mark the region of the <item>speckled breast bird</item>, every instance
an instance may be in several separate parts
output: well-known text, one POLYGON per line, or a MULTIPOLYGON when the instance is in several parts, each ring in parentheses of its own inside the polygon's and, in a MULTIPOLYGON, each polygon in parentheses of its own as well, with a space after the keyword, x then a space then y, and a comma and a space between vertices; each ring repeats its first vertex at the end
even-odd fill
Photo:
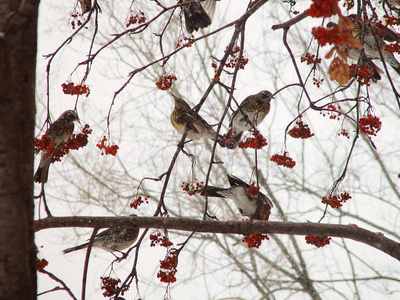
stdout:
POLYGON ((208 186, 204 189, 201 195, 211 197, 227 198, 233 200, 238 209, 242 216, 250 217, 250 219, 263 220, 268 220, 272 210, 273 205, 270 199, 260 191, 254 193, 251 189, 250 190, 251 186, 242 180, 232 175, 228 174, 227 176, 231 187, 229 188, 223 188, 208 186))
MULTIPOLYGON (((120 252, 125 249, 129 247, 137 240, 139 233, 139 228, 111 228, 97 234, 94 238, 92 246, 95 247, 100 248, 106 251, 111 252, 117 251, 120 252)), ((87 248, 89 244, 89 242, 83 244, 63 250, 63 253, 66 254, 75 251, 87 248)), ((135 216, 134 214, 130 216, 135 216)))
MULTIPOLYGON (((170 119, 173 126, 179 133, 183 135, 187 129, 187 138, 193 140, 197 140, 202 138, 206 138, 214 140, 217 136, 216 132, 199 114, 192 110, 188 104, 181 98, 173 94, 171 94, 174 99, 175 106, 172 112, 171 111, 170 119)), ((222 135, 218 135, 217 141, 224 146, 221 142, 222 135)))
MULTIPOLYGON (((195 2, 182 6, 181 8, 185 17, 185 24, 186 30, 190 33, 197 31, 201 28, 205 28, 212 24, 212 16, 214 12, 215 8, 215 0, 195 0, 195 2)), ((186 3, 194 0, 181 0, 182 3, 186 3)))
POLYGON ((241 103, 237 109, 233 113, 231 117, 229 128, 229 132, 225 135, 224 140, 226 142, 226 146, 230 149, 236 148, 239 142, 244 131, 246 131, 256 127, 261 123, 270 111, 270 102, 273 97, 272 96, 271 92, 264 90, 256 94, 246 97, 241 103))
POLYGON ((354 25, 353 36, 358 37, 363 43, 363 47, 367 56, 373 59, 381 59, 380 51, 386 63, 388 63, 400 76, 400 64, 395 57, 392 52, 386 51, 386 45, 385 40, 390 42, 395 41, 400 41, 400 37, 398 34, 386 27, 372 23, 362 22, 359 16, 355 14, 352 14, 348 16, 354 25), (372 27, 374 31, 373 34, 372 27))
MULTIPOLYGON (((352 60, 357 61, 357 63, 360 59, 360 62, 361 66, 368 66, 371 71, 371 77, 372 81, 376 83, 377 82, 381 79, 381 75, 383 72, 372 60, 369 56, 368 58, 362 50, 361 52, 361 48, 352 48, 345 44, 341 45, 339 45, 335 43, 335 46, 340 50, 344 52, 346 56, 352 60)), ((326 26, 328 29, 332 29, 338 27, 337 23, 333 22, 329 22, 326 26)))
POLYGON ((55 153, 61 148, 62 144, 68 141, 72 134, 74 130, 74 121, 80 122, 77 112, 71 110, 67 110, 55 121, 50 125, 45 134, 47 136, 52 140, 53 140, 56 146, 52 153, 48 153, 44 150, 42 151, 41 158, 39 165, 36 172, 34 176, 34 181, 41 183, 46 183, 48 179, 48 173, 50 164, 53 158, 55 153))

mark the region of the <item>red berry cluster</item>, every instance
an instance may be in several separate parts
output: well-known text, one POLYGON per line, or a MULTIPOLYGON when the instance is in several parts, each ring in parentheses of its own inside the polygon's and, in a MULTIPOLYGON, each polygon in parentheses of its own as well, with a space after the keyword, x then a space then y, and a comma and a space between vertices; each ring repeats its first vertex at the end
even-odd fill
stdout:
POLYGON ((321 63, 321 58, 315 58, 317 57, 313 54, 308 53, 310 52, 306 52, 300 58, 302 63, 305 62, 307 63, 307 65, 313 64, 317 64, 321 63))
POLYGON ((389 52, 396 53, 400 53, 400 43, 398 42, 394 43, 388 44, 385 46, 385 50, 389 52))
POLYGON ((184 45, 189 48, 193 46, 192 45, 194 40, 194 35, 192 35, 189 37, 188 37, 185 35, 181 35, 179 38, 177 43, 176 44, 176 48, 178 48, 183 45, 184 45))
POLYGON ((120 292, 122 296, 129 288, 128 284, 120 288, 119 286, 118 286, 121 281, 122 280, 110 277, 100 277, 102 283, 101 284, 101 289, 104 290, 103 295, 105 297, 111 297, 115 295, 119 292, 120 292))
POLYGON ((257 149, 259 150, 268 145, 266 138, 256 129, 253 129, 250 131, 253 136, 254 137, 249 137, 243 142, 239 142, 239 148, 244 149, 248 148, 257 149))
POLYGON ((322 203, 330 205, 333 208, 338 208, 342 207, 342 203, 344 203, 348 200, 352 198, 349 193, 345 192, 338 196, 336 195, 330 195, 327 197, 323 197, 322 199, 322 203))
POLYGON ((351 66, 350 64, 350 74, 352 77, 356 77, 357 81, 362 85, 370 86, 370 83, 372 75, 372 67, 369 65, 363 65, 358 67, 358 70, 356 64, 352 64, 351 66))
POLYGON ((347 7, 347 9, 348 11, 352 9, 354 6, 354 0, 344 0, 343 7, 347 7))
POLYGON ((77 26, 81 26, 82 24, 82 16, 77 13, 78 12, 74 12, 72 13, 71 13, 69 21, 70 24, 72 29, 75 30, 76 25, 77 26))
POLYGON ((329 119, 334 120, 338 120, 339 122, 341 115, 342 117, 342 113, 340 111, 341 107, 339 104, 336 108, 334 104, 331 104, 327 105, 327 109, 321 112, 321 113, 325 118, 325 116, 329 116, 329 119))
POLYGON ((49 136, 45 135, 42 135, 40 139, 36 138, 34 138, 34 153, 37 154, 42 150, 44 150, 46 154, 47 157, 49 157, 55 148, 56 146, 55 142, 49 136))
POLYGON ((359 120, 359 124, 360 130, 361 132, 369 135, 376 136, 377 132, 379 132, 381 129, 382 124, 379 118, 375 116, 369 115, 368 116, 359 120))
POLYGON ((324 245, 329 245, 330 243, 331 238, 330 237, 314 236, 306 236, 305 239, 307 244, 311 244, 317 247, 318 248, 326 246, 324 245))
POLYGON ((196 179, 194 179, 194 180, 186 182, 182 182, 182 190, 186 192, 191 196, 195 195, 197 193, 201 193, 201 189, 204 187, 204 183, 202 180, 201 182, 196 179))
POLYGON ((270 159, 270 161, 272 161, 276 163, 280 166, 286 167, 289 168, 293 168, 296 164, 296 163, 293 159, 289 157, 287 152, 285 151, 283 155, 278 154, 274 154, 270 159))
POLYGON ((244 52, 239 62, 239 56, 241 48, 238 46, 234 46, 230 53, 230 56, 228 60, 225 64, 226 67, 229 68, 235 68, 235 67, 238 63, 239 69, 244 69, 245 65, 248 63, 249 59, 244 56, 244 52))
POLYGON ((339 137, 341 135, 348 138, 349 140, 350 137, 348 131, 346 129, 342 129, 338 134, 339 137))
POLYGON ((142 196, 139 196, 134 199, 130 204, 130 207, 134 209, 137 209, 141 204, 145 202, 147 204, 149 203, 148 198, 149 197, 145 195, 143 199, 142 196))
POLYGON ((130 15, 128 22, 126 23, 126 27, 130 27, 129 26, 137 23, 140 24, 144 23, 146 20, 146 18, 143 11, 139 11, 139 13, 134 13, 136 12, 132 11, 131 10, 130 15))
POLYGON ((160 232, 158 232, 150 234, 150 242, 151 240, 150 246, 152 247, 156 247, 154 246, 159 245, 162 247, 169 247, 173 246, 173 244, 168 238, 168 237, 160 232))
POLYGON ((37 258, 36 263, 37 272, 38 271, 40 271, 45 268, 48 264, 47 260, 43 259, 44 258, 40 259, 37 258))
MULTIPOLYGON (((383 16, 385 20, 385 24, 388 26, 400 25, 400 18, 398 17, 391 16, 385 15, 383 16)), ((379 27, 384 26, 383 24, 379 24, 379 27)), ((379 34, 379 31, 378 32, 379 34)))
POLYGON ((178 252, 174 251, 169 251, 164 260, 160 260, 160 270, 157 274, 157 278, 160 278, 160 281, 166 283, 173 283, 177 280, 175 276, 177 271, 178 257, 178 252))
POLYGON ((296 126, 292 128, 288 131, 288 133, 291 137, 296 138, 306 139, 310 138, 315 135, 312 133, 311 132, 309 126, 308 128, 308 124, 303 123, 301 119, 300 120, 296 122, 296 126))
POLYGON ((313 84, 317 86, 319 88, 322 84, 324 82, 324 78, 319 79, 315 77, 313 77, 313 84))
POLYGON ((116 155, 119 148, 120 147, 114 144, 110 145, 108 145, 108 142, 106 146, 107 139, 106 136, 103 136, 102 140, 98 143, 96 145, 102 152, 101 151, 101 155, 107 154, 105 155, 111 155, 115 156, 116 155))
POLYGON ((247 189, 248 188, 244 188, 245 195, 246 194, 250 196, 253 195, 258 195, 260 188, 261 187, 256 186, 254 181, 252 184, 251 182, 251 186, 247 189))
POLYGON ((81 95, 85 94, 87 98, 88 97, 90 93, 90 90, 88 86, 84 84, 80 85, 80 84, 75 85, 73 82, 67 82, 62 84, 62 87, 64 94, 71 95, 81 95))
MULTIPOLYGON (((60 149, 54 154, 52 161, 53 163, 56 161, 60 161, 63 156, 69 153, 69 150, 77 150, 87 145, 88 141, 88 135, 92 133, 92 130, 87 123, 82 129, 81 133, 76 134, 72 134, 68 141, 62 145, 60 149)), ((49 157, 55 148, 56 146, 53 140, 51 140, 48 136, 44 135, 39 139, 34 139, 35 147, 35 153, 37 153, 41 150, 45 150, 47 154, 45 154, 49 157)))
POLYGON ((256 233, 252 233, 244 237, 244 238, 242 241, 248 244, 248 248, 259 248, 259 247, 262 243, 263 240, 269 240, 269 238, 267 235, 267 234, 256 233))
POLYGON ((313 0, 313 2, 308 10, 306 10, 307 15, 311 16, 312 17, 329 17, 336 14, 340 13, 340 9, 338 5, 338 0, 313 0))
POLYGON ((164 75, 160 77, 156 84, 157 88, 161 90, 167 90, 172 86, 172 82, 175 80, 177 80, 177 77, 174 75, 164 75))
POLYGON ((217 64, 215 63, 211 63, 211 65, 214 70, 214 78, 217 82, 218 80, 219 82, 220 78, 217 74, 217 64))

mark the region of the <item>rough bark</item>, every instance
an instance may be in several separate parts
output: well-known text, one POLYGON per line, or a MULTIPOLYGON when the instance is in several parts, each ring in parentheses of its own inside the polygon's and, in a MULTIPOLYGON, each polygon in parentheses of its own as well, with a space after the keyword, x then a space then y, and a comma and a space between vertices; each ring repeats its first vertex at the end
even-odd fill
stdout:
POLYGON ((39 0, 16 1, 12 0, 3 0, 0 4, 0 144, 0 299, 36 299, 36 255, 34 245, 33 216, 33 145, 35 106, 35 74, 37 43, 37 21, 39 0))

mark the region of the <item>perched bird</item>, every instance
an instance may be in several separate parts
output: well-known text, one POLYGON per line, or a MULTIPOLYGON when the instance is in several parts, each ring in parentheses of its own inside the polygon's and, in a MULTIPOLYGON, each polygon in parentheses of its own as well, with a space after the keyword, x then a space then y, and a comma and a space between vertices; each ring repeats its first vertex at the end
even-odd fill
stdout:
MULTIPOLYGON (((185 22, 186 30, 190 33, 197 31, 201 28, 205 28, 209 26, 212 21, 211 19, 215 9, 215 0, 195 0, 195 2, 184 5, 181 8, 185 17, 185 22)), ((194 0, 180 0, 184 4, 194 0)))
MULTIPOLYGON (((371 77, 372 81, 376 83, 377 81, 381 80, 381 76, 380 74, 384 72, 373 62, 371 58, 366 55, 364 51, 362 51, 362 48, 355 47, 351 47, 346 44, 343 44, 339 45, 335 43, 335 45, 338 51, 342 51, 346 56, 347 57, 355 61, 360 61, 360 65, 363 66, 367 66, 371 71, 371 77)), ((329 22, 326 26, 328 29, 332 29, 338 27, 337 23, 333 22, 329 22)))
POLYGON ((46 183, 48 179, 48 173, 50 164, 55 154, 61 147, 71 136, 74 130, 74 121, 80 122, 77 112, 71 110, 67 110, 55 121, 50 125, 45 134, 47 136, 55 143, 55 147, 51 154, 44 150, 42 152, 41 159, 38 167, 36 172, 34 176, 34 181, 41 183, 46 183))
POLYGON ((241 103, 234 113, 232 114, 229 127, 229 132, 225 135, 224 140, 226 142, 226 146, 230 149, 236 148, 241 138, 243 131, 246 131, 256 127, 262 122, 270 110, 270 102, 273 97, 269 91, 263 90, 256 94, 246 97, 241 103))
POLYGON ((388 63, 400 76, 400 63, 396 59, 392 52, 386 50, 386 45, 385 40, 390 42, 395 41, 400 41, 400 36, 396 33, 385 26, 377 25, 379 23, 363 22, 357 14, 352 14, 347 17, 352 21, 354 27, 353 32, 353 36, 360 38, 362 41, 364 50, 367 56, 373 59, 381 59, 380 52, 386 63, 388 63))
POLYGON ((173 94, 171 94, 175 102, 175 106, 172 112, 171 111, 170 119, 173 126, 179 133, 183 135, 187 129, 187 139, 197 140, 202 138, 206 138, 215 140, 217 136, 217 141, 221 144, 221 140, 222 136, 217 134, 215 130, 197 113, 193 110, 190 107, 182 98, 178 97, 173 94))
POLYGON ((263 220, 268 221, 273 205, 270 199, 255 187, 248 184, 235 176, 227 174, 227 175, 231 188, 220 188, 211 186, 207 186, 202 192, 201 195, 211 197, 227 198, 233 200, 242 216, 250 217, 250 219, 263 220))
MULTIPOLYGON (((139 228, 111 228, 101 232, 97 234, 94 238, 92 246, 95 247, 100 248, 106 251, 111 252, 117 251, 119 252, 127 248, 133 244, 137 240, 139 233, 139 228)), ((83 244, 63 250, 64 255, 65 254, 82 249, 84 249, 88 247, 89 242, 83 244)), ((130 216, 136 216, 135 214, 130 216)))

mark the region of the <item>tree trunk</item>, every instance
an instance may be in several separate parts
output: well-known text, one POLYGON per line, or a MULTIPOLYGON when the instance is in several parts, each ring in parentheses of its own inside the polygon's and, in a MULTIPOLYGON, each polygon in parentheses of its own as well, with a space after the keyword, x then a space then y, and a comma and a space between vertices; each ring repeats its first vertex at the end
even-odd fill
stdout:
POLYGON ((33 215, 34 211, 33 194, 33 143, 35 112, 35 74, 37 43, 37 21, 39 0, 16 1, 12 0, 3 0, 0 5, 0 150, 0 299, 36 299, 36 256, 34 244, 33 225, 33 215))

